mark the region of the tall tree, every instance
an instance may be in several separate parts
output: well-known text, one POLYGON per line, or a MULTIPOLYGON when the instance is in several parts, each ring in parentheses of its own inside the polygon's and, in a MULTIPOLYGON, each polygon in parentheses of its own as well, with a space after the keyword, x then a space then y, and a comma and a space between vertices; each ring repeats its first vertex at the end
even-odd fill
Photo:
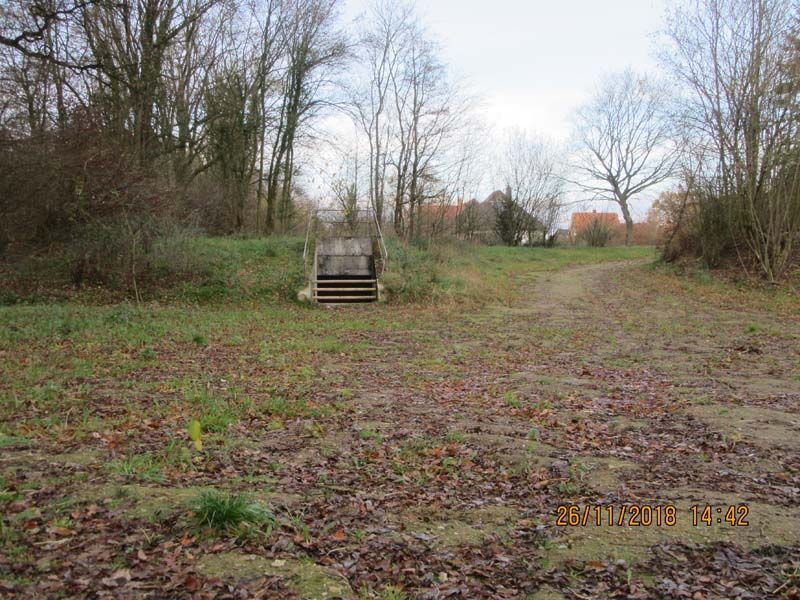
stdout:
POLYGON ((357 51, 358 63, 363 67, 350 87, 350 105, 354 122, 366 138, 369 158, 367 162, 369 183, 368 190, 369 199, 379 221, 383 221, 385 214, 386 175, 396 112, 393 105, 392 84, 395 80, 412 31, 415 25, 411 4, 394 0, 376 0, 370 7, 363 22, 357 51))
POLYGON ((230 63, 216 74, 212 85, 207 92, 206 109, 217 116, 208 125, 208 151, 212 172, 221 184, 229 223, 229 232, 239 232, 244 228, 245 210, 255 169, 258 138, 256 97, 249 82, 249 73, 238 65, 230 63))
POLYGON ((707 244, 711 235, 724 237, 723 243, 735 251, 744 265, 752 258, 769 281, 777 279, 785 269, 800 237, 800 106, 797 99, 796 4, 779 0, 695 0, 675 8, 669 17, 666 32, 670 47, 663 58, 685 93, 681 98, 681 122, 687 132, 687 151, 699 158, 696 195, 701 218, 712 216, 723 223, 718 232, 700 231, 701 239, 706 248, 720 244, 707 244))
POLYGON ((576 112, 573 136, 577 145, 575 167, 581 177, 577 183, 597 199, 614 200, 619 206, 626 224, 626 245, 632 242, 633 222, 629 202, 639 194, 672 176, 676 158, 672 143, 671 124, 664 113, 666 94, 664 87, 628 69, 605 78, 596 90, 591 100, 576 112))
POLYGON ((304 124, 323 106, 331 102, 322 94, 330 82, 331 72, 339 67, 347 51, 347 44, 343 34, 336 26, 335 20, 340 0, 287 0, 292 14, 282 29, 286 51, 286 68, 281 81, 281 101, 271 152, 267 177, 266 216, 266 228, 268 232, 275 231, 276 223, 285 229, 292 216, 291 207, 291 197, 295 163, 295 145, 304 124))
POLYGON ((157 108, 164 95, 168 55, 181 41, 181 35, 196 24, 216 4, 217 0, 181 4, 178 0, 138 0, 134 3, 126 1, 121 3, 97 2, 85 8, 82 14, 82 24, 91 53, 98 66, 96 71, 97 99, 104 105, 109 123, 119 136, 130 139, 139 164, 148 164, 163 153, 158 134, 157 108))
POLYGON ((521 131, 515 131, 510 135, 504 152, 499 160, 498 176, 506 183, 506 192, 498 201, 496 231, 506 245, 519 245, 525 240, 532 244, 538 241, 543 245, 548 243, 563 209, 564 178, 558 173, 557 153, 550 143, 521 131))
POLYGON ((446 68, 437 55, 437 47, 419 27, 410 32, 407 45, 401 57, 401 65, 392 76, 392 91, 396 113, 395 152, 390 160, 395 179, 394 220, 396 232, 409 238, 419 237, 419 212, 425 203, 442 195, 445 157, 451 143, 462 126, 465 106, 459 94, 459 89, 450 78, 446 68))

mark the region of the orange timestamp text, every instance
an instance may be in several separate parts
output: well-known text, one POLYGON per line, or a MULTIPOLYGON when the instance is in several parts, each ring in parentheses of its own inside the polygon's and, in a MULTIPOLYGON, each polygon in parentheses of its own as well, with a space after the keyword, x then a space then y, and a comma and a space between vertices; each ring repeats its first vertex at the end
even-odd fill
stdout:
POLYGON ((672 504, 559 504, 557 508, 555 525, 559 527, 613 526, 640 527, 675 527, 681 518, 689 518, 693 527, 711 526, 715 524, 736 527, 748 526, 749 507, 745 504, 725 505, 696 504, 689 507, 688 514, 672 504))

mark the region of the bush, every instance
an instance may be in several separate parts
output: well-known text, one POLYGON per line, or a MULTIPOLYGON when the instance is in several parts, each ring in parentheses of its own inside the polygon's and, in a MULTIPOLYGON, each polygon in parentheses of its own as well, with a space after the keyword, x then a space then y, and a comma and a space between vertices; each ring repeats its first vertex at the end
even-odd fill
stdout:
POLYGON ((661 249, 663 259, 667 262, 672 262, 685 255, 698 255, 699 245, 694 224, 691 222, 692 216, 692 204, 696 201, 683 190, 662 193, 656 200, 651 209, 654 217, 663 229, 664 239, 661 249))
POLYGON ((773 283, 792 268, 793 261, 797 260, 797 245, 800 241, 800 191, 800 176, 796 187, 773 182, 758 194, 749 195, 735 190, 728 193, 721 192, 721 183, 714 178, 694 183, 690 195, 684 191, 664 193, 654 204, 665 226, 665 242, 662 251, 663 260, 670 262, 684 258, 700 258, 706 267, 711 268, 735 264, 751 273, 759 273, 773 283))
POLYGON ((59 129, 20 139, 9 136, 0 143, 0 239, 3 245, 19 252, 48 247, 53 243, 70 243, 87 224, 119 217, 124 214, 166 214, 171 205, 164 200, 173 196, 173 190, 155 173, 148 173, 139 166, 124 142, 100 133, 101 124, 92 115, 78 111, 69 124, 59 129))
POLYGON ((605 247, 611 240, 613 232, 607 223, 603 222, 598 219, 595 219, 578 234, 578 239, 591 247, 605 247))
POLYGON ((72 283, 77 289, 86 284, 100 284, 112 289, 126 290, 139 300, 143 290, 166 278, 187 277, 210 274, 209 267, 198 254, 191 251, 188 242, 198 233, 195 229, 180 226, 168 220, 126 215, 92 223, 84 227, 77 238, 68 249, 70 257, 72 283))
POLYGON ((384 276, 384 284, 391 298, 402 301, 415 302, 431 299, 435 294, 438 286, 442 283, 440 272, 440 264, 445 259, 439 252, 410 245, 391 239, 388 243, 389 267, 384 276))

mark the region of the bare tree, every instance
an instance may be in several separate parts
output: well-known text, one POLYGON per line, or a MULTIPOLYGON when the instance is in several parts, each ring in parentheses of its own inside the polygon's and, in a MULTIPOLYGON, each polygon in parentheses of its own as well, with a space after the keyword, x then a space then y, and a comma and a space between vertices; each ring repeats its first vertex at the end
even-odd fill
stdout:
POLYGON ((68 43, 62 34, 81 19, 86 10, 95 4, 99 4, 102 0, 5 0, 0 8, 0 45, 34 60, 78 71, 97 69, 101 66, 86 51, 85 45, 68 43))
POLYGON ((359 219, 360 179, 360 161, 357 148, 346 148, 339 150, 340 160, 339 168, 332 175, 328 185, 336 207, 340 210, 345 224, 349 229, 349 233, 354 235, 357 230, 357 224, 359 219))
POLYGON ((376 0, 370 7, 364 19, 359 41, 358 60, 363 72, 357 74, 350 88, 350 99, 351 111, 354 121, 366 137, 368 152, 369 199, 379 221, 383 221, 385 214, 386 174, 395 114, 392 103, 391 85, 395 78, 408 42, 409 34, 414 26, 414 17, 411 5, 397 0, 376 0))
POLYGON ((664 114, 666 95, 664 87, 629 70, 607 77, 600 85, 591 100, 577 111, 575 118, 574 137, 578 150, 574 166, 581 176, 577 183, 585 190, 593 194, 595 199, 613 200, 620 206, 626 225, 626 245, 632 242, 633 224, 630 208, 630 199, 672 176, 675 162, 675 153, 671 146, 671 124, 664 114))
POLYGON ((275 231, 276 223, 285 229, 292 218, 291 201, 292 185, 295 172, 295 143, 302 132, 302 127, 315 115, 319 108, 329 103, 323 92, 328 84, 331 70, 338 68, 347 50, 346 41, 341 30, 336 27, 335 21, 339 0, 290 0, 291 15, 281 32, 285 36, 286 58, 286 69, 281 80, 281 102, 271 152, 267 182, 266 228, 268 232, 275 231))
MULTIPOLYGON (((453 145, 457 145, 457 138, 464 130, 469 100, 449 75, 446 67, 438 57, 438 48, 427 36, 424 30, 417 28, 411 32, 402 65, 393 78, 392 85, 397 121, 394 153, 391 160, 395 178, 394 219, 396 232, 410 238, 419 236, 419 216, 422 205, 448 194, 444 190, 453 145)), ((463 158, 456 158, 454 162, 463 164, 463 158)))
POLYGON ((206 93, 206 109, 216 117, 208 124, 208 145, 207 152, 210 162, 210 172, 221 184, 224 204, 228 218, 228 232, 240 232, 244 227, 245 211, 251 188, 251 183, 255 172, 258 146, 258 112, 251 84, 252 72, 243 68, 241 62, 234 58, 227 59, 214 75, 213 80, 206 93))
POLYGON ((255 3, 249 7, 251 18, 256 22, 257 40, 254 51, 255 63, 254 93, 257 99, 258 123, 258 168, 256 190, 255 231, 261 231, 264 226, 261 220, 263 202, 268 202, 266 222, 267 228, 273 227, 272 216, 275 208, 268 204, 274 203, 274 194, 265 193, 269 186, 274 184, 273 172, 276 166, 273 154, 268 155, 268 151, 272 146, 270 142, 270 135, 277 136, 281 126, 282 102, 279 83, 280 79, 281 58, 285 55, 286 37, 281 33, 286 24, 288 15, 283 0, 267 0, 263 3, 255 3))
POLYGON ((216 4, 216 0, 182 4, 179 0, 144 0, 133 4, 97 2, 85 8, 82 14, 82 26, 89 49, 97 64, 95 84, 112 128, 120 138, 131 138, 137 160, 143 165, 162 155, 157 117, 157 107, 163 99, 169 55, 182 40, 182 35, 204 17, 216 4))
POLYGON ((498 176, 506 185, 506 191, 496 208, 497 214, 496 230, 503 242, 509 245, 519 245, 524 242, 532 244, 539 240, 543 245, 550 242, 563 208, 564 181, 558 170, 557 153, 551 144, 521 131, 515 131, 510 135, 504 152, 501 157, 498 176))
POLYGON ((436 181, 435 192, 419 207, 425 211, 425 219, 418 219, 417 228, 420 234, 433 238, 443 234, 453 234, 467 237, 474 229, 477 223, 474 207, 467 199, 477 194, 483 177, 483 149, 481 142, 486 135, 483 125, 466 107, 471 101, 465 97, 451 109, 459 116, 451 123, 452 127, 447 133, 447 138, 440 148, 436 161, 436 181))
MULTIPOLYGON (((438 218, 444 214, 444 206, 452 204, 467 171, 465 157, 456 151, 458 131, 463 131, 468 104, 458 85, 453 82, 439 56, 439 48, 418 22, 410 4, 402 0, 376 0, 365 17, 358 52, 358 70, 350 91, 351 112, 355 123, 366 142, 362 145, 367 149, 368 197, 379 218, 383 221, 390 212, 396 234, 410 238, 421 236, 420 215, 424 206, 443 209, 434 211, 438 218)), ((444 219, 433 218, 433 229, 440 230, 444 219)))
POLYGON ((800 151, 797 141, 800 130, 798 103, 797 37, 796 4, 779 0, 696 0, 677 7, 670 15, 666 31, 670 46, 663 59, 686 91, 681 100, 681 122, 687 132, 687 151, 698 157, 699 165, 693 190, 701 226, 699 233, 706 257, 712 263, 728 247, 733 249, 744 266, 752 257, 768 280, 773 281, 784 271, 800 235, 800 151))

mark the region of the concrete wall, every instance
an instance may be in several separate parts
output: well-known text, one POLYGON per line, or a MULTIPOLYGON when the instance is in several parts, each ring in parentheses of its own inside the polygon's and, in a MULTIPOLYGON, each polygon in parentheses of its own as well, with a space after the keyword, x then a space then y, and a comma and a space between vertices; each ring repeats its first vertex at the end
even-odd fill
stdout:
POLYGON ((372 247, 372 240, 368 237, 364 237, 338 238, 328 238, 316 240, 317 256, 372 256, 373 252, 372 247))
POLYGON ((371 237, 358 237, 356 238, 330 238, 317 240, 316 247, 317 276, 375 276, 374 260, 371 237))

